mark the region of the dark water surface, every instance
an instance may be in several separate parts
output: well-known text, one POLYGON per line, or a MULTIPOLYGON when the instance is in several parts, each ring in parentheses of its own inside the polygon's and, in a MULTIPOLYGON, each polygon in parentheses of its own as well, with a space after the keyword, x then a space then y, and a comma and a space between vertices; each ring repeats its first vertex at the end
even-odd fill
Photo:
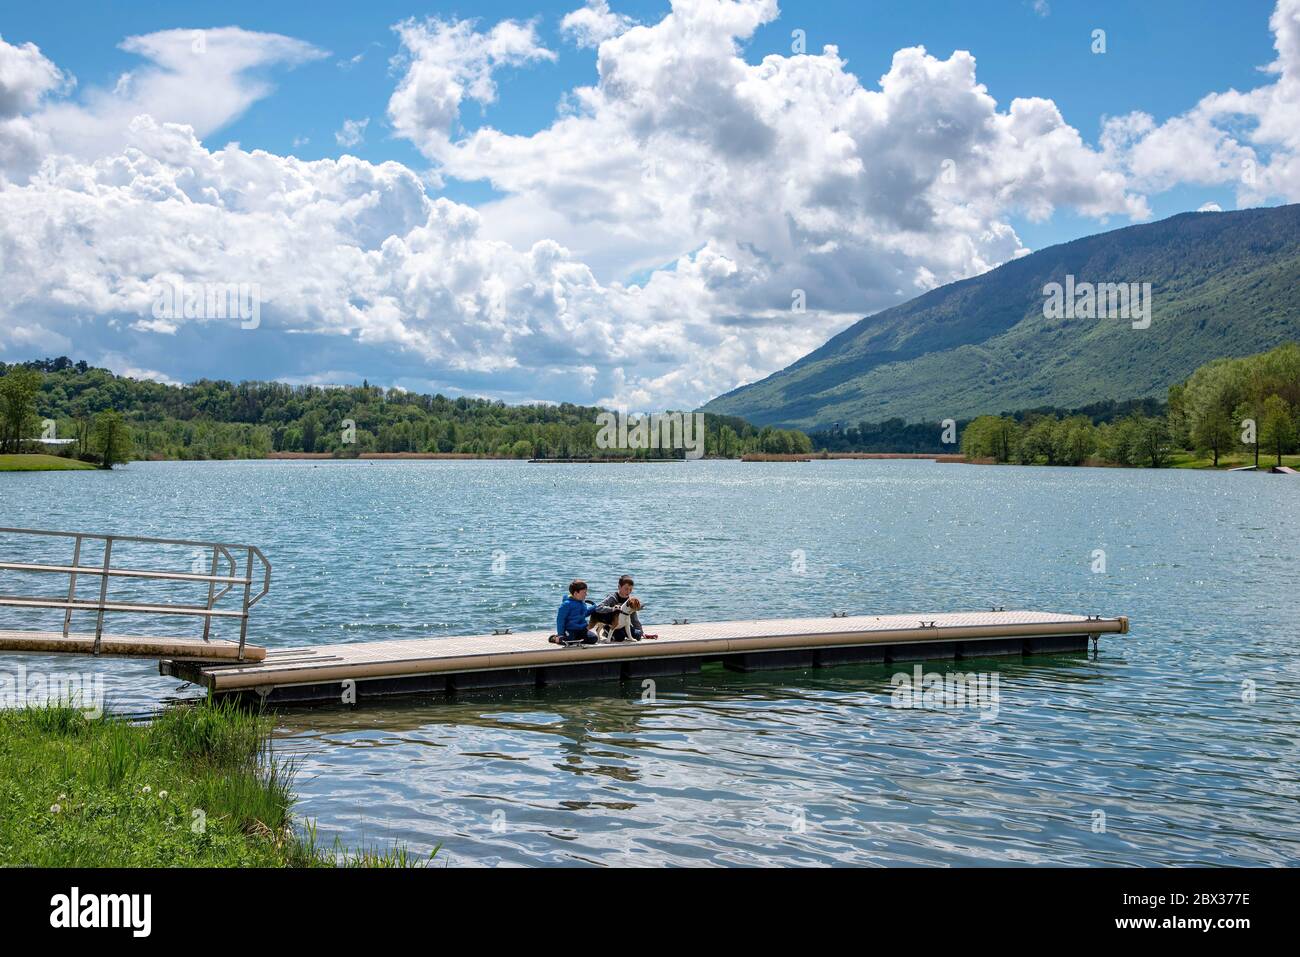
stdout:
MULTIPOLYGON (((598 599, 630 570, 653 621, 1006 608, 1130 615, 1132 634, 1103 637, 1098 654, 961 662, 960 671, 996 672, 1000 697, 995 715, 978 709, 914 710, 891 707, 891 665, 739 675, 712 668, 690 678, 660 679, 649 702, 640 684, 575 686, 292 712, 282 716, 276 748, 299 761, 300 814, 316 819, 325 842, 405 844, 457 864, 1294 864, 1300 861, 1300 748, 1300 484, 1289 477, 1198 472, 957 466, 907 461, 534 467, 514 462, 349 462, 138 463, 112 473, 0 474, 0 525, 253 542, 264 549, 276 569, 271 595, 254 613, 253 641, 278 646, 550 627, 566 581, 582 574, 598 599)), ((187 693, 150 663, 101 661, 111 710, 141 711, 187 693)), ((0 669, 83 670, 87 660, 9 658, 0 669)), ((0 612, 0 628, 34 624, 0 612)), ((0 572, 0 593, 17 587, 0 572)))

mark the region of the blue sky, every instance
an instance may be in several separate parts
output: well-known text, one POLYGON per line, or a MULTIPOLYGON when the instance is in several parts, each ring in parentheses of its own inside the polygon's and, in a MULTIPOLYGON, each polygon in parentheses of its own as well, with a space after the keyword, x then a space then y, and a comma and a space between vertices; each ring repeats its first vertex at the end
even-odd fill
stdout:
MULTIPOLYGON (((724 177, 681 187, 692 192, 691 202, 671 215, 699 217, 693 228, 676 230, 668 217, 674 196, 659 201, 655 222, 638 223, 632 214, 608 235, 589 231, 583 221, 589 208, 609 200, 593 191, 593 164, 569 182, 547 179, 544 169, 530 170, 526 164, 545 166, 566 160, 579 145, 548 155, 545 139, 576 90, 598 84, 596 48, 576 44, 573 32, 560 29, 563 16, 582 6, 582 0, 415 5, 387 0, 312 3, 191 2, 183 5, 150 1, 117 4, 50 2, 38 5, 7 5, 0 17, 0 34, 14 57, 40 58, 63 75, 63 86, 35 80, 20 120, 29 119, 38 132, 52 103, 86 108, 96 88, 108 99, 124 74, 150 67, 148 58, 120 48, 127 37, 235 26, 243 31, 235 41, 254 49, 264 35, 280 35, 310 44, 311 55, 258 54, 249 69, 193 83, 179 102, 171 92, 166 101, 176 115, 157 119, 192 123, 202 148, 210 152, 235 142, 243 152, 264 151, 279 158, 334 162, 347 153, 365 162, 370 171, 391 160, 425 182, 425 203, 443 198, 478 211, 484 220, 479 232, 486 241, 509 243, 522 257, 535 242, 551 235, 573 256, 561 279, 547 272, 547 281, 566 285, 559 304, 543 318, 511 315, 515 307, 488 293, 461 318, 464 326, 440 328, 436 302, 471 295, 460 288, 415 304, 399 294, 356 300, 357 315, 304 323, 302 302, 295 317, 277 312, 276 302, 290 302, 289 295, 270 299, 262 346, 252 351, 232 328, 204 322, 179 328, 133 321, 113 304, 130 298, 120 283, 97 299, 41 286, 41 296, 24 299, 24 289, 8 290, 24 304, 1 320, 11 326, 7 339, 0 326, 0 359, 42 354, 61 344, 94 361, 107 357, 124 369, 169 379, 186 379, 201 375, 289 378, 302 381, 359 378, 411 387, 494 394, 513 400, 534 398, 617 401, 634 405, 697 401, 786 364, 853 319, 923 290, 926 283, 948 281, 1032 249, 1137 221, 1133 204, 1141 202, 1144 218, 1158 218, 1213 203, 1223 208, 1294 200, 1284 183, 1243 196, 1240 184, 1224 170, 1248 149, 1265 165, 1282 149, 1280 141, 1252 142, 1248 130, 1266 122, 1260 105, 1247 123, 1216 113, 1212 122, 1233 136, 1231 144, 1206 141, 1208 153, 1225 150, 1214 172, 1179 177, 1170 158, 1157 156, 1162 140, 1135 137, 1133 156, 1146 147, 1147 157, 1105 160, 1127 180, 1107 187, 1108 196, 1075 197, 1093 191, 1094 170, 1087 188, 1060 183, 1067 174, 1051 174, 1049 182, 1022 191, 1020 184, 1003 187, 1005 193, 1033 193, 1032 200, 990 204, 985 198, 964 193, 953 209, 936 216, 946 224, 969 217, 973 251, 936 262, 907 259, 907 240, 874 245, 864 239, 832 269, 825 268, 826 236, 782 252, 783 240, 756 257, 769 271, 749 291, 699 304, 700 294, 671 289, 668 281, 687 282, 664 271, 659 297, 628 297, 621 289, 633 284, 643 287, 658 268, 686 257, 701 276, 714 269, 714 279, 702 278, 703 288, 718 289, 717 269, 734 277, 748 275, 743 257, 780 225, 780 216, 762 226, 763 210, 744 208, 756 200, 744 193, 740 168, 728 168, 724 177), (413 64, 441 75, 434 27, 422 33, 426 46, 400 35, 393 27, 407 20, 426 25, 431 18, 444 25, 468 18, 472 35, 486 35, 495 25, 511 20, 531 31, 527 45, 548 55, 529 53, 520 61, 502 60, 485 69, 492 94, 480 99, 458 93, 455 121, 437 143, 400 125, 394 91, 417 74, 413 64), (760 348, 728 340, 726 332, 781 297, 809 274, 828 284, 824 309, 811 308, 811 319, 777 345, 760 348), (190 121, 184 103, 201 106, 205 97, 229 83, 258 81, 269 83, 243 107, 190 121), (490 139, 499 152, 502 142, 522 151, 505 169, 475 150, 490 139), (622 315, 614 330, 599 328, 599 319, 573 311, 578 299, 588 300, 592 312, 622 315), (684 295, 701 313, 676 325, 654 310, 681 310, 684 295), (633 322, 646 331, 633 360, 619 353, 633 322), (691 349, 722 355, 715 368, 696 374, 691 349), (361 139, 344 146, 338 138, 348 120, 366 122, 361 139), (831 291, 826 275, 880 275, 874 286, 863 278, 831 291), (807 270, 770 266, 782 256, 815 258, 807 270), (734 225, 714 214, 709 204, 736 209, 734 225), (574 331, 573 355, 567 356, 559 329, 574 331), (1014 244, 1004 236, 989 245, 985 239, 1005 226, 1014 233, 1014 244), (485 319, 488 299, 503 312, 494 320, 485 319), (574 274, 588 268, 600 290, 574 274), (517 321, 517 327, 502 333, 502 325, 517 321), (782 269, 794 278, 773 278, 782 269), (680 349, 667 340, 681 338, 680 349)), ((745 66, 756 70, 766 56, 791 57, 791 31, 805 30, 808 55, 820 55, 825 43, 837 46, 839 59, 828 75, 853 78, 867 91, 875 91, 898 51, 923 45, 935 76, 955 51, 968 51, 975 57, 975 76, 1005 118, 1015 98, 1051 100, 1067 128, 1077 131, 1083 150, 1100 153, 1105 118, 1144 114, 1157 129, 1191 113, 1206 94, 1252 90, 1276 82, 1279 74, 1260 71, 1279 58, 1269 20, 1276 4, 1267 0, 1242 0, 1233 4, 1202 2, 1088 2, 1013 0, 993 4, 942 0, 781 3, 779 16, 759 12, 740 26, 718 27, 712 12, 707 25, 670 32, 668 2, 612 2, 604 12, 628 19, 608 40, 609 58, 645 87, 617 104, 624 91, 607 89, 590 131, 620 143, 609 129, 615 122, 627 125, 619 135, 658 137, 646 142, 665 143, 668 135, 688 137, 663 153, 666 161, 694 150, 702 135, 695 126, 682 133, 696 104, 704 115, 730 108, 730 88, 708 89, 709 57, 718 57, 718 71, 740 77, 745 66), (674 57, 681 57, 683 77, 698 67, 705 78, 677 98, 672 86, 674 57), (735 62, 728 62, 715 45, 692 40, 716 28, 723 43, 734 43, 735 62), (620 33, 633 21, 656 32, 642 43, 620 33), (1093 29, 1106 30, 1106 54, 1091 52, 1093 29), (669 100, 678 117, 655 105, 656 98, 669 100)), ((410 229, 428 210, 400 211, 383 225, 411 246, 404 286, 407 290, 429 272, 416 262, 410 229)), ((42 142, 36 155, 49 156, 64 150, 86 164, 113 154, 124 144, 101 138, 96 146, 62 147, 53 121, 51 139, 42 142)), ((522 283, 521 289, 537 291, 536 277, 504 279, 513 269, 488 248, 475 258, 477 282, 492 274, 496 283, 522 283)), ((30 191, 12 198, 31 214, 35 204, 27 180, 36 166, 10 170, 6 189, 30 191)), ((916 128, 936 122, 949 137, 957 107, 941 102, 934 115, 919 109, 914 118, 916 128)), ((381 247, 379 238, 358 239, 337 224, 343 233, 321 238, 322 243, 350 242, 360 255, 381 247)), ((78 249, 78 255, 102 265, 100 249, 112 246, 107 212, 93 249, 78 249)), ((787 183, 801 174, 821 183, 827 170, 808 170, 802 158, 773 183, 787 183)), ((763 100, 780 87, 767 76, 754 95, 769 124, 775 107, 763 100)), ((827 141, 852 124, 828 125, 810 118, 808 135, 827 141)), ((224 275, 200 276, 201 268, 178 258, 175 272, 195 280, 216 281, 224 275)), ((874 220, 867 231, 879 234, 881 210, 870 208, 855 214, 854 221, 874 220)), ((254 269, 228 279, 259 281, 265 289, 277 280, 254 269)), ((787 149, 761 164, 767 174, 778 168, 791 152, 787 149)), ((799 218, 809 210, 783 210, 785 220, 809 229, 799 218)), ((982 162, 993 147, 975 142, 971 154, 982 162)), ((768 339, 790 324, 757 325, 768 339)), ((137 180, 129 197, 133 204, 148 199, 137 180)), ((913 150, 896 162, 930 163, 913 150)), ((716 161, 724 165, 735 161, 724 145, 716 161)), ((928 83, 914 97, 941 96, 928 83)), ((868 151, 858 158, 870 174, 873 155, 868 151)), ((238 190, 238 185, 224 180, 213 191, 238 190)), ((862 145, 874 134, 850 130, 862 145)), ((794 79, 794 87, 807 93, 809 80, 794 79)), ((704 10, 720 0, 690 0, 704 10)), ((865 179, 857 188, 888 190, 865 179)), ((230 212, 233 203, 225 197, 215 205, 230 212)), ((116 263, 104 270, 119 277, 123 267, 116 263)), ((416 98, 429 95, 428 85, 414 90, 416 98)), ((892 171, 888 183, 911 175, 892 171)), ((139 281, 158 281, 159 269, 139 281)), ((375 193, 391 194, 391 185, 381 185, 375 193)), ((943 74, 943 83, 958 83, 951 74, 943 74)), ((715 162, 701 152, 699 165, 715 162)), ((281 249, 267 256, 290 258, 281 249)), ((952 94, 969 98, 970 88, 952 94)), ((67 228, 50 219, 51 229, 67 228)), ((890 121, 906 125, 907 116, 890 121)))
MULTIPOLYGON (((884 72, 895 49, 921 44, 938 56, 963 48, 977 56, 980 80, 1001 103, 1017 96, 1049 96, 1085 137, 1096 140, 1102 117, 1143 110, 1163 119, 1190 108, 1207 90, 1248 89, 1261 81, 1258 68, 1272 59, 1272 38, 1266 28, 1271 0, 1145 0, 1140 5, 1120 0, 1052 1, 1045 17, 1027 0, 877 0, 866 2, 821 1, 783 4, 781 18, 760 28, 744 51, 749 62, 789 50, 792 29, 805 29, 810 50, 833 42, 866 84, 884 72), (1103 58, 1090 53, 1092 29, 1107 28, 1108 50, 1103 58)), ((232 139, 247 147, 317 159, 344 152, 333 136, 347 118, 375 117, 365 143, 346 150, 373 162, 391 159, 419 168, 425 165, 416 149, 378 129, 394 82, 390 61, 400 47, 392 25, 410 17, 538 20, 538 35, 563 54, 556 63, 535 65, 502 75, 498 102, 463 117, 467 129, 486 122, 508 132, 533 133, 550 122, 565 91, 595 81, 596 51, 566 45, 559 36, 559 19, 580 3, 481 1, 456 5, 332 0, 309 4, 218 0, 180 4, 150 0, 116 4, 55 2, 9 6, 0 19, 0 36, 35 42, 51 59, 75 73, 80 84, 111 85, 117 75, 138 65, 139 58, 117 48, 122 37, 165 29, 234 25, 306 39, 333 55, 290 71, 273 71, 277 92, 208 140, 214 146, 232 139)), ((1016 222, 1034 249, 1098 231, 1094 222, 1060 214, 1044 225, 1016 222)), ((1188 190, 1165 196, 1154 207, 1157 219, 1212 201, 1231 202, 1226 190, 1188 190)), ((643 22, 654 22, 670 9, 667 2, 625 2, 615 8, 643 22)), ((473 204, 494 194, 488 184, 451 182, 445 194, 473 204)))

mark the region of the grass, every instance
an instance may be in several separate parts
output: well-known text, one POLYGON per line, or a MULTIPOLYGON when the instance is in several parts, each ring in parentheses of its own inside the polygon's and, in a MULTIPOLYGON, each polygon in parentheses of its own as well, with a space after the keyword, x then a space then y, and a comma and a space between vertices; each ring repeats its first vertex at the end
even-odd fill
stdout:
MULTIPOLYGON (((1187 450, 1176 450, 1170 456, 1168 462, 1170 468, 1215 470, 1211 454, 1187 450)), ((1217 469, 1222 470, 1254 464, 1254 453, 1233 452, 1220 455, 1217 469)), ((1096 457, 1084 461, 1083 466, 1089 467, 1145 469, 1150 467, 1144 464, 1126 466, 1096 457)), ((1261 454, 1259 460, 1259 471, 1266 472, 1277 464, 1277 456, 1261 454)), ((1283 454, 1280 465, 1300 469, 1300 454, 1283 454)), ((997 463, 992 459, 966 459, 975 464, 1008 464, 1017 465, 1022 463, 997 463)))
MULTIPOLYGON (((1172 467, 1181 468, 1214 469, 1212 455, 1185 451, 1175 452, 1171 460, 1172 467)), ((1226 469, 1254 464, 1254 453, 1233 452, 1220 455, 1218 469, 1226 469)), ((1259 459, 1259 467, 1261 471, 1266 471, 1277 464, 1276 455, 1261 453, 1259 459)), ((1300 455, 1284 455, 1281 464, 1293 468, 1300 468, 1300 455)))
POLYGON ((95 465, 76 460, 47 454, 0 454, 0 471, 32 471, 93 470, 95 465))
POLYGON ((107 717, 88 719, 75 707, 55 706, 0 711, 0 865, 35 867, 410 867, 429 863, 400 846, 347 852, 337 841, 329 851, 319 847, 315 825, 294 822, 293 763, 276 760, 269 752, 271 720, 231 703, 171 707, 150 724, 138 724, 107 717))

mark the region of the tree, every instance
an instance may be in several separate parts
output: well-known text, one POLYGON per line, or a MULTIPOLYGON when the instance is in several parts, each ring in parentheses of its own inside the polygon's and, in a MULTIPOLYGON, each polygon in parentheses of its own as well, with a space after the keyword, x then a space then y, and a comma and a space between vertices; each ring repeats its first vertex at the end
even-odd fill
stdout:
POLYGON ((1247 451, 1253 451, 1255 468, 1259 465, 1259 444, 1258 426, 1260 415, 1260 410, 1254 403, 1243 402, 1235 408, 1233 415, 1236 424, 1233 428, 1240 428, 1240 444, 1247 451))
POLYGON ((1055 416, 1043 416, 1032 423, 1022 437, 1019 446, 1019 459, 1024 464, 1035 464, 1041 457, 1049 465, 1057 465, 1057 448, 1053 438, 1059 423, 1055 416))
POLYGON ((1141 459, 1152 468, 1164 467, 1168 465, 1172 447, 1168 426, 1163 418, 1143 417, 1137 424, 1136 432, 1137 444, 1141 459))
POLYGON ((314 418, 309 418, 304 421, 302 429, 302 441, 303 451, 307 453, 312 453, 316 452, 317 440, 317 424, 314 418))
POLYGON ((0 452, 20 452, 24 440, 36 426, 36 398, 42 383, 41 373, 33 369, 13 365, 0 379, 0 452))
POLYGON ((961 434, 960 447, 963 454, 969 459, 990 458, 995 457, 995 445, 994 436, 997 418, 993 416, 979 416, 966 425, 961 434))
POLYGON ((720 457, 727 458, 734 457, 739 447, 739 442, 736 432, 728 425, 723 424, 718 432, 717 447, 717 453, 720 457))
POLYGON ((1276 456, 1276 465, 1281 465, 1283 453, 1291 448, 1295 440, 1295 424, 1289 404, 1279 395, 1271 395, 1263 403, 1261 421, 1259 425, 1259 444, 1276 456))
POLYGON ((1259 368, 1264 391, 1268 394, 1279 394, 1292 409, 1300 408, 1300 344, 1290 341, 1270 351, 1256 356, 1247 357, 1244 361, 1252 363, 1259 368))
POLYGON ((1213 466, 1218 467, 1220 454, 1234 446, 1234 424, 1229 413, 1221 407, 1213 406, 1204 410, 1195 418, 1191 434, 1191 440, 1197 450, 1213 452, 1213 466))
POLYGON ((1054 459, 1058 462, 1075 466, 1080 465, 1095 453, 1098 446, 1096 429, 1085 416, 1075 416, 1061 422, 1053 428, 1052 437, 1054 459))
POLYGON ((1175 384, 1168 389, 1167 418, 1173 444, 1179 448, 1185 448, 1190 441, 1191 425, 1191 418, 1186 384, 1175 384))
POLYGON ((132 445, 128 429, 120 414, 113 410, 105 410, 95 418, 92 434, 92 446, 100 458, 101 468, 108 470, 115 464, 128 462, 132 445))
POLYGON ((961 447, 963 454, 972 459, 991 458, 1000 463, 1010 462, 1020 443, 1020 425, 1012 418, 987 415, 978 417, 965 426, 962 432, 961 447))
POLYGON ((1212 452, 1217 466, 1219 456, 1232 448, 1236 442, 1238 423, 1242 417, 1236 414, 1238 408, 1246 399, 1248 377, 1245 359, 1225 359, 1212 361, 1198 368, 1187 381, 1182 397, 1190 428, 1190 441, 1197 450, 1212 452))
POLYGON ((1104 426, 1100 434, 1100 444, 1103 457, 1112 462, 1125 466, 1133 466, 1142 462, 1140 442, 1143 417, 1134 414, 1104 426))
POLYGON ((1020 440, 1021 429, 1019 423, 1011 417, 1003 416, 998 419, 993 430, 994 456, 999 462, 1005 463, 1010 461, 1015 453, 1020 440))
POLYGON ((92 454, 90 446, 91 438, 91 423, 84 418, 78 418, 75 423, 75 454, 78 459, 83 459, 92 454))

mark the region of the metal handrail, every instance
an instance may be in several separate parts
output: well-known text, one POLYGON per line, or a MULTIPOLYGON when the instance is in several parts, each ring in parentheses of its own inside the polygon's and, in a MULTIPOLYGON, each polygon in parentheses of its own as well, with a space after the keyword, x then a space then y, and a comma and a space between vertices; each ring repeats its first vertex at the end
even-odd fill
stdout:
POLYGON ((105 613, 165 614, 203 617, 203 641, 209 642, 212 618, 240 618, 239 658, 243 659, 250 610, 268 594, 271 580, 271 566, 262 551, 254 546, 135 536, 0 527, 0 535, 37 536, 71 539, 75 542, 71 564, 61 565, 27 562, 0 562, 0 571, 68 575, 69 583, 66 601, 44 596, 0 595, 0 607, 64 609, 63 635, 68 638, 73 611, 93 611, 97 616, 93 654, 100 654, 105 613), (112 550, 115 543, 169 545, 211 551, 210 573, 161 571, 113 567, 112 550), (112 578, 122 578, 207 583, 208 593, 205 605, 108 601, 108 585, 112 578), (92 601, 76 598, 78 577, 99 578, 98 598, 92 601), (103 561, 97 565, 82 565, 83 543, 88 540, 103 543, 103 561), (237 585, 243 586, 240 610, 216 609, 216 604, 237 585), (255 562, 261 562, 261 590, 254 596, 251 589, 255 581, 255 562), (235 552, 246 554, 245 566, 241 575, 235 552), (223 558, 228 565, 227 574, 219 574, 223 558))

